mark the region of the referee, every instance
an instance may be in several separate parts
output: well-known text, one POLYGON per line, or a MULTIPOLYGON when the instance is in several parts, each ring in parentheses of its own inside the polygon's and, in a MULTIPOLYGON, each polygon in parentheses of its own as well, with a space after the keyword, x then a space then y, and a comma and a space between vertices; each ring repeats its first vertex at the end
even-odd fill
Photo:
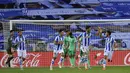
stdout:
POLYGON ((6 62, 6 66, 11 67, 10 64, 10 62, 13 58, 14 47, 13 43, 15 39, 14 35, 14 31, 12 29, 10 32, 10 35, 8 39, 8 46, 7 50, 8 58, 6 62))

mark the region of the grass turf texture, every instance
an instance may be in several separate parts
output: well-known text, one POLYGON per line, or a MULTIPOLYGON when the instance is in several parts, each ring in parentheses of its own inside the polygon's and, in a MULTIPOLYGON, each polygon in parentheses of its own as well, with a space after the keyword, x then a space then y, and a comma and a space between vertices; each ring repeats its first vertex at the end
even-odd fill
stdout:
POLYGON ((102 69, 103 68, 98 66, 96 67, 92 67, 92 69, 86 70, 82 67, 82 68, 80 71, 77 67, 75 68, 64 68, 60 69, 56 67, 55 66, 54 70, 50 71, 49 68, 24 68, 24 70, 20 70, 19 68, 0 68, 0 73, 130 73, 130 66, 113 66, 115 67, 111 66, 107 67, 107 69, 103 71, 102 69))

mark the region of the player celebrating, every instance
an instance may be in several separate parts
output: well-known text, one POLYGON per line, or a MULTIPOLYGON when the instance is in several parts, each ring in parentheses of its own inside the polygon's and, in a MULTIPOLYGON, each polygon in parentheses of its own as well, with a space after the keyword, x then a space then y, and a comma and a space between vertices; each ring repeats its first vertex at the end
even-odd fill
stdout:
POLYGON ((78 38, 78 46, 80 49, 80 59, 78 65, 79 70, 80 68, 80 64, 83 63, 85 64, 85 69, 87 70, 89 66, 90 69, 90 62, 89 57, 89 53, 90 41, 91 35, 90 30, 91 32, 91 27, 90 26, 86 26, 86 32, 84 32, 81 34, 80 35, 78 38), (88 67, 87 65, 88 63, 88 67))
POLYGON ((74 68, 75 64, 75 59, 76 47, 76 39, 73 35, 71 31, 69 34, 69 36, 68 40, 69 38, 68 42, 69 46, 68 49, 68 53, 70 60, 71 68, 74 68))
POLYGON ((26 46, 25 41, 26 41, 24 36, 23 35, 21 30, 18 31, 18 36, 16 37, 15 42, 17 46, 17 53, 19 58, 19 62, 21 70, 23 70, 23 63, 26 57, 26 51, 25 44, 26 46))
POLYGON ((53 51, 53 57, 51 61, 50 70, 53 70, 53 65, 55 60, 59 53, 60 55, 61 53, 61 56, 59 62, 58 61, 59 68, 62 68, 61 64, 63 63, 64 58, 63 54, 64 56, 63 45, 62 47, 64 38, 63 34, 64 36, 64 31, 62 30, 60 30, 59 33, 58 37, 57 35, 54 41, 55 46, 56 46, 54 50, 53 51))
POLYGON ((103 64, 102 62, 103 66, 103 70, 106 70, 106 66, 108 59, 110 60, 112 58, 113 50, 114 49, 116 44, 115 41, 111 36, 111 31, 106 31, 105 35, 107 35, 103 37, 102 34, 102 30, 99 26, 98 30, 99 28, 99 33, 100 37, 105 38, 105 42, 104 55, 104 59, 102 60, 103 64))
POLYGON ((12 29, 10 32, 10 37, 8 39, 8 46, 7 53, 9 56, 6 62, 6 65, 8 65, 8 67, 12 67, 10 66, 10 62, 13 58, 13 54, 15 46, 14 48, 14 42, 15 38, 14 35, 14 31, 12 29))

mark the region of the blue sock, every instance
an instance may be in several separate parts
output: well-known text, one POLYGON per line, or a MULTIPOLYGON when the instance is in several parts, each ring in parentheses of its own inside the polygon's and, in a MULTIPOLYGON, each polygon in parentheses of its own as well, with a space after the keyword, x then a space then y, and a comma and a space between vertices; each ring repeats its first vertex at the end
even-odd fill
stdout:
POLYGON ((106 59, 103 59, 103 68, 107 67, 106 66, 106 59))
POLYGON ((62 56, 60 59, 60 63, 62 63, 64 59, 62 56))
POLYGON ((103 64, 106 64, 106 61, 107 60, 103 59, 103 64))
POLYGON ((54 63, 54 59, 52 59, 51 63, 51 67, 54 63))
POLYGON ((22 59, 20 59, 20 65, 22 65, 22 59))

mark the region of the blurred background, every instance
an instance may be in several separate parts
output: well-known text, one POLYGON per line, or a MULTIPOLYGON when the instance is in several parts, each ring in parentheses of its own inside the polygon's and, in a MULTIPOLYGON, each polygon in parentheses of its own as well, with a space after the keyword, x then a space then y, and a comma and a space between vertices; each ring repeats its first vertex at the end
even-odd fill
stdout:
MULTIPOLYGON (((9 24, 9 20, 78 20, 97 19, 129 19, 130 17, 130 1, 128 0, 0 0, 0 51, 4 51, 6 48, 7 47, 3 45, 6 45, 8 36, 9 36, 10 25, 9 24)), ((123 22, 117 23, 119 22, 111 23, 78 23, 75 22, 71 23, 67 23, 68 24, 70 25, 66 26, 62 26, 66 23, 44 23, 38 24, 39 23, 33 24, 29 24, 23 23, 13 24, 13 29, 17 30, 18 29, 22 29, 25 36, 26 36, 27 40, 27 45, 28 51, 50 51, 52 50, 54 45, 53 42, 54 39, 57 34, 59 29, 71 29, 76 38, 82 31, 84 31, 85 26, 88 25, 92 26, 92 30, 91 33, 93 33, 97 32, 97 25, 101 27, 105 30, 110 30, 112 31, 112 35, 116 40, 118 44, 118 49, 121 50, 129 50, 130 48, 130 23, 128 22, 123 22), (53 26, 48 26, 45 24, 53 24, 53 26)), ((93 50, 102 50, 104 47, 104 40, 103 40, 97 36, 95 36, 93 35, 91 39, 92 39, 91 43, 94 47, 93 46, 93 50)))

